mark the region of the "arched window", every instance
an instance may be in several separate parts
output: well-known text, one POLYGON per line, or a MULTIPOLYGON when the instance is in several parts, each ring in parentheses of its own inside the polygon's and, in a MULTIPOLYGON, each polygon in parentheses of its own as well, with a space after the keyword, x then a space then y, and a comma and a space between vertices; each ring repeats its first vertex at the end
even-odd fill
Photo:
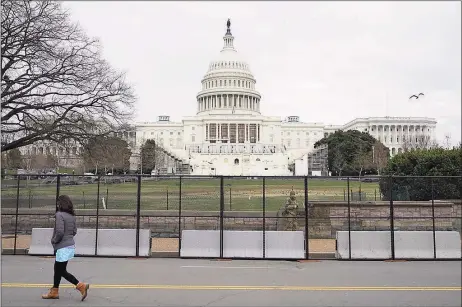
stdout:
POLYGON ((239 165, 239 159, 236 158, 234 161, 234 165, 239 165))

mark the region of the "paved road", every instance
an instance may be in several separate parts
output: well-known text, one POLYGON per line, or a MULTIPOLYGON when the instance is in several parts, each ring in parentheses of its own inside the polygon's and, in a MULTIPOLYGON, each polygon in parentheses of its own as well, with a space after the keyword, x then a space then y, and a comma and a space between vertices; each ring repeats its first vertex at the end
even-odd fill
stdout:
POLYGON ((52 277, 53 259, 27 256, 2 256, 2 306, 161 306, 455 306, 461 306, 461 262, 350 262, 328 261, 297 263, 277 261, 226 261, 163 259, 146 259, 142 260, 126 259, 74 258, 67 268, 79 278, 92 284, 87 301, 80 302, 78 293, 63 280, 59 300, 42 300, 39 296, 49 287, 52 277))

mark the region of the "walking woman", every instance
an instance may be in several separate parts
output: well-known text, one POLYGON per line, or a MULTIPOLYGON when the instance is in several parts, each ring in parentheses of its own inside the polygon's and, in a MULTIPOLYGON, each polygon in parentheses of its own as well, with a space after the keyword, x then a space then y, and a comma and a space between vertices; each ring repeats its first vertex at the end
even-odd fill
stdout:
POLYGON ((78 281, 74 276, 67 271, 67 267, 68 261, 74 257, 75 247, 74 237, 77 232, 77 228, 75 214, 72 202, 68 195, 62 195, 58 197, 57 204, 56 220, 51 243, 56 253, 56 257, 54 265, 54 281, 53 288, 50 289, 49 293, 42 295, 42 299, 59 299, 59 287, 62 276, 68 281, 76 286, 76 288, 82 295, 82 302, 87 296, 89 285, 78 281))

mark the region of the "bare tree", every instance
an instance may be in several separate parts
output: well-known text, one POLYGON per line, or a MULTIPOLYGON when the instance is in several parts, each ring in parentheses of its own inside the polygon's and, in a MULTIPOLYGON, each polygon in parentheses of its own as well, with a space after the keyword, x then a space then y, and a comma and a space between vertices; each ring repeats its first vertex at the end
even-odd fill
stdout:
POLYGON ((384 145, 381 143, 377 141, 373 146, 372 151, 372 166, 376 168, 377 170, 378 175, 380 175, 380 172, 387 166, 389 158, 390 158, 390 152, 388 148, 384 145))
POLYGON ((21 168, 22 164, 22 155, 19 149, 15 149, 2 154, 1 156, 2 158, 1 162, 2 168, 11 169, 16 169, 21 168))
POLYGON ((332 158, 332 168, 336 171, 338 176, 341 176, 343 170, 347 165, 348 164, 344 156, 337 147, 336 149, 335 147, 335 153, 333 153, 332 158))
POLYGON ((127 171, 130 164, 129 160, 131 155, 131 151, 128 147, 127 142, 117 137, 103 137, 101 136, 93 138, 83 147, 83 151, 81 154, 86 168, 95 168, 97 174, 98 169, 106 168, 104 169, 120 169, 127 171))
POLYGON ((446 149, 450 149, 451 147, 452 142, 451 141, 451 136, 448 132, 448 134, 445 134, 444 139, 445 137, 444 144, 444 145, 446 149))
POLYGON ((360 178, 364 170, 373 167, 373 159, 372 152, 368 152, 366 151, 356 155, 354 159, 350 165, 352 169, 358 172, 360 178))
POLYGON ((59 2, 47 0, 43 1, 23 1, 6 0, 2 2, 1 47, 2 64, 1 75, 1 106, 2 110, 1 121, 2 129, 1 152, 21 147, 43 140, 48 140, 60 143, 70 139, 82 143, 92 136, 110 133, 131 119, 135 98, 129 85, 125 83, 123 74, 117 73, 100 56, 100 47, 97 40, 88 38, 78 26, 70 22, 67 13, 63 11, 59 2))
POLYGON ((402 147, 404 151, 406 151, 418 149, 429 149, 438 147, 438 143, 429 136, 418 135, 418 136, 411 137, 407 137, 404 141, 402 147))

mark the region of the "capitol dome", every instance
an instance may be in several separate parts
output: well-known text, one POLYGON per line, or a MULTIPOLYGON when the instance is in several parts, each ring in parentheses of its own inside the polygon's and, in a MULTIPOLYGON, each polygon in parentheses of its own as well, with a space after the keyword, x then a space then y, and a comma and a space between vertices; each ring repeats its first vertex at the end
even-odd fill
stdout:
POLYGON ((198 110, 197 114, 260 114, 260 102, 261 96, 255 88, 256 80, 253 75, 248 64, 243 60, 241 56, 234 47, 234 37, 231 32, 231 24, 228 18, 227 27, 227 31, 223 38, 225 44, 216 59, 212 60, 205 75, 202 80, 202 90, 198 93, 197 98, 198 110))

